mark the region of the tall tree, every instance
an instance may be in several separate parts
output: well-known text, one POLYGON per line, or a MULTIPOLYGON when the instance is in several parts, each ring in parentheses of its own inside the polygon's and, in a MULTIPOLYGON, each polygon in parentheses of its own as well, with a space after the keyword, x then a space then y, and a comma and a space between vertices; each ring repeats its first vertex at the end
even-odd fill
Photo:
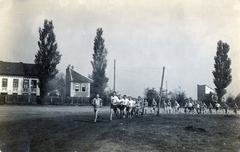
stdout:
POLYGON ((100 94, 100 96, 104 96, 105 94, 105 88, 107 87, 107 83, 109 79, 106 76, 106 72, 105 72, 107 65, 107 58, 106 60, 107 52, 108 54, 106 47, 105 49, 104 41, 105 41, 102 37, 103 32, 102 28, 98 28, 96 32, 96 36, 94 40, 94 44, 93 51, 94 49, 93 57, 93 61, 91 61, 91 63, 93 68, 92 75, 89 77, 92 78, 94 82, 92 83, 91 84, 91 95, 94 96, 97 94, 100 94))
POLYGON ((59 72, 56 68, 56 66, 60 63, 61 57, 61 55, 57 49, 57 43, 55 39, 54 28, 52 21, 44 20, 44 23, 43 28, 39 28, 39 39, 38 43, 39 49, 35 56, 35 60, 34 60, 38 74, 39 81, 38 85, 40 89, 40 105, 43 101, 43 99, 46 94, 47 90, 47 85, 48 81, 55 77, 55 75, 59 72))
POLYGON ((53 79, 48 82, 47 89, 48 94, 51 93, 49 94, 59 93, 60 96, 65 96, 65 83, 66 81, 64 73, 60 73, 56 75, 53 79))
POLYGON ((226 87, 230 84, 232 80, 231 71, 230 64, 231 66, 231 60, 228 56, 228 53, 230 48, 228 44, 227 43, 223 43, 220 39, 217 44, 217 50, 216 55, 214 58, 215 62, 214 66, 215 70, 212 71, 214 77, 213 81, 216 87, 215 90, 217 94, 218 99, 218 103, 222 101, 222 97, 226 94, 226 87))
POLYGON ((145 89, 144 90, 144 96, 147 100, 150 105, 151 105, 153 98, 157 101, 159 101, 159 94, 155 88, 149 89, 151 88, 147 88, 145 89))

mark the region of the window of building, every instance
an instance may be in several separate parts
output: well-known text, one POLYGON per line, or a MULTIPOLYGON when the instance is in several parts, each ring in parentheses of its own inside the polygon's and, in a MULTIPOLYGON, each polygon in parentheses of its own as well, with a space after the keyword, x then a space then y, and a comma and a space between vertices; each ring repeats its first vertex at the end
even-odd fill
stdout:
POLYGON ((79 84, 75 84, 75 92, 79 92, 80 89, 80 85, 79 84))
POLYGON ((86 84, 82 84, 81 87, 81 92, 86 92, 87 88, 86 84))
POLYGON ((18 79, 13 79, 13 88, 18 88, 18 79))
POLYGON ((25 79, 23 82, 23 88, 29 88, 29 80, 25 79))
POLYGON ((31 88, 37 88, 37 80, 31 80, 31 88))
POLYGON ((31 92, 35 92, 34 93, 36 92, 37 84, 37 80, 31 80, 31 92))
POLYGON ((25 79, 23 82, 23 90, 24 92, 28 92, 29 90, 28 91, 29 87, 29 80, 25 79))
POLYGON ((7 85, 8 79, 4 78, 2 80, 2 87, 7 87, 7 85))

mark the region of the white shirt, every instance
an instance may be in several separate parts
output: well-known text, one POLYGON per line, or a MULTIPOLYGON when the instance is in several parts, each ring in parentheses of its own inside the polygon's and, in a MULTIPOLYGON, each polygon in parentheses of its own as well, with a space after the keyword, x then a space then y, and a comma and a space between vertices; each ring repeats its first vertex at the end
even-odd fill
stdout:
POLYGON ((115 105, 119 103, 119 100, 117 96, 111 96, 111 102, 114 106, 115 105))
POLYGON ((129 107, 133 107, 134 106, 136 102, 133 100, 129 100, 128 105, 129 107))
POLYGON ((125 100, 123 97, 121 104, 123 105, 127 105, 129 101, 126 97, 125 100))

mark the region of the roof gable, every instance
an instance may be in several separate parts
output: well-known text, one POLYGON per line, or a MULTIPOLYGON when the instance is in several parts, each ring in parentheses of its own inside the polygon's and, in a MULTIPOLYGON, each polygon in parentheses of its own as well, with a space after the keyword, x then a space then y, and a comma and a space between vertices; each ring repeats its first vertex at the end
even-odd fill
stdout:
POLYGON ((85 83, 92 83, 93 81, 93 80, 82 75, 71 69, 72 81, 72 82, 85 83))
POLYGON ((18 76, 22 76, 29 77, 27 76, 33 77, 37 77, 38 75, 35 65, 36 64, 30 64, 19 62, 20 63, 10 62, 6 62, 0 61, 0 73, 1 75, 18 76))

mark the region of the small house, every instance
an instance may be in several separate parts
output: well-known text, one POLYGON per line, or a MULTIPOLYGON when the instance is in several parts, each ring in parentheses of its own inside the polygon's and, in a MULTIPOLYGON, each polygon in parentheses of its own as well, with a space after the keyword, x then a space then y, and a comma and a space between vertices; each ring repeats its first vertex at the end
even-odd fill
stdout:
POLYGON ((90 83, 94 82, 93 81, 93 80, 82 75, 75 71, 74 72, 73 66, 71 66, 69 65, 66 70, 66 96, 69 97, 90 97, 90 83))

